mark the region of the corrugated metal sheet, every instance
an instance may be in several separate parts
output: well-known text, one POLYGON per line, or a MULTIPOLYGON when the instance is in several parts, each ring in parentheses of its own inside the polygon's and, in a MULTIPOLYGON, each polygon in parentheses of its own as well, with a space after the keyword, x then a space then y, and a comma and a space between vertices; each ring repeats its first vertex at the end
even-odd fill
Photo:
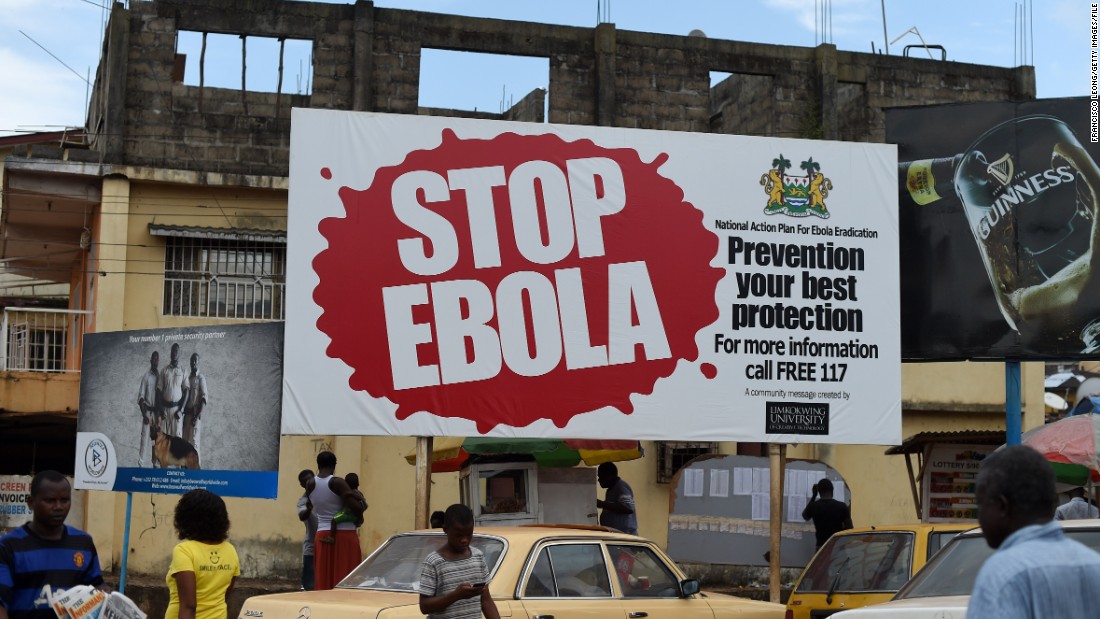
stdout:
POLYGON ((894 455, 912 453, 923 453, 925 446, 936 443, 945 444, 965 444, 1000 445, 1005 443, 1005 430, 969 430, 967 431, 945 432, 923 432, 907 438, 899 445, 888 448, 884 453, 888 455, 894 455))
POLYGON ((209 239, 272 243, 286 243, 286 231, 281 231, 229 228, 152 224, 148 226, 151 235, 158 236, 209 239))

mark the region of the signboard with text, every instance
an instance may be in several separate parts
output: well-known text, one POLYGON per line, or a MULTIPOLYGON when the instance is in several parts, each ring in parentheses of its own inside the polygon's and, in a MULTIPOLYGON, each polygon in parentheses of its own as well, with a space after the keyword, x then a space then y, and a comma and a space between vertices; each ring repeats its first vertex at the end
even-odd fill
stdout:
POLYGON ((273 498, 277 496, 283 333, 283 323, 263 323, 95 333, 84 335, 74 485, 78 489, 177 494, 202 487, 222 496, 273 498))
POLYGON ((879 145, 296 109, 293 113, 288 234, 288 291, 283 431, 290 434, 440 435, 895 444, 900 441, 900 364, 895 149, 879 145))
POLYGON ((934 444, 925 459, 928 463, 921 481, 923 489, 922 520, 926 522, 942 522, 977 521, 976 479, 982 460, 994 450, 996 446, 978 445, 934 444))
POLYGON ((1100 150, 1094 131, 1095 101, 1082 97, 1015 102, 998 102, 889 109, 886 116, 886 141, 898 144, 901 236, 900 253, 906 266, 901 285, 903 357, 907 360, 1058 360, 1095 358, 1100 346, 1100 254, 1093 249, 1099 232, 1100 150))

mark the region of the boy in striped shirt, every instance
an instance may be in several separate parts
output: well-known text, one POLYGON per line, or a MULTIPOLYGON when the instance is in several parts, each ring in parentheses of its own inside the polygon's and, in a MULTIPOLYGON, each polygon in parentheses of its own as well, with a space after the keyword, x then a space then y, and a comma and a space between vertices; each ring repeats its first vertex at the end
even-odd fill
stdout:
POLYGON ((425 558, 421 574, 419 589, 420 594, 419 603, 420 611, 433 619, 477 619, 483 616, 489 619, 499 619, 499 614, 488 588, 488 569, 485 563, 483 553, 470 545, 474 531, 472 511, 463 504, 450 505, 444 515, 443 529, 448 541, 425 558))

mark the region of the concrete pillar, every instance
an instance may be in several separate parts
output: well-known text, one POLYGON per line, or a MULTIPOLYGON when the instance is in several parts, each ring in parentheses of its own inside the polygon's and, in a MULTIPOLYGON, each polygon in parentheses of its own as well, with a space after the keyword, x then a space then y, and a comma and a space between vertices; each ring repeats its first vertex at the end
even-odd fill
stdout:
POLYGON ((127 73, 130 25, 130 11, 120 3, 114 3, 108 27, 106 56, 104 60, 106 84, 103 102, 105 123, 103 128, 89 127, 92 132, 102 131, 101 136, 103 147, 101 152, 106 163, 122 163, 124 151, 127 73))
POLYGON ((838 65, 837 50, 834 44, 823 44, 815 48, 814 58, 817 83, 817 96, 819 103, 819 113, 818 122, 821 128, 821 139, 838 140, 838 106, 837 99, 838 65))
POLYGON ((601 126, 614 126, 616 96, 615 85, 616 33, 615 25, 611 23, 601 23, 595 28, 596 82, 596 110, 597 124, 601 126))
POLYGON ((373 63, 373 43, 374 25, 373 14, 374 6, 372 0, 357 0, 354 11, 353 78, 353 98, 352 109, 356 111, 369 111, 373 109, 373 90, 372 85, 373 63))
POLYGON ((1041 362, 1022 362, 1021 366, 1022 410, 1022 431, 1026 433, 1029 430, 1042 426, 1045 422, 1044 382, 1045 374, 1045 364, 1041 362))
POLYGON ((1012 96, 1015 101, 1028 101, 1036 99, 1037 95, 1036 91, 1035 70, 1033 66, 1019 66, 1014 69, 1014 80, 1012 96))
POLYGON ((93 281, 91 296, 91 307, 94 311, 94 324, 89 327, 90 332, 122 331, 125 327, 125 274, 118 272, 126 270, 121 265, 127 265, 127 254, 130 189, 130 180, 118 174, 104 178, 96 243, 98 254, 90 276, 93 281))

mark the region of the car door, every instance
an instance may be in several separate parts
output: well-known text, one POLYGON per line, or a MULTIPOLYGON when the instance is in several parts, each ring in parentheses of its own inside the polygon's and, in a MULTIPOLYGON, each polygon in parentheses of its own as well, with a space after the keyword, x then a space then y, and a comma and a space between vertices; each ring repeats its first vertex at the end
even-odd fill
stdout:
POLYGON ((653 548, 645 544, 608 544, 607 549, 613 568, 613 574, 622 597, 623 610, 627 619, 647 618, 652 619, 708 619, 713 617, 713 613, 706 601, 699 597, 681 598, 679 577, 653 548))
POLYGON ((604 551, 599 541, 558 541, 543 544, 536 552, 534 561, 528 565, 520 585, 520 602, 529 619, 580 619, 617 617, 622 616, 621 601, 612 595, 611 578, 604 551))

